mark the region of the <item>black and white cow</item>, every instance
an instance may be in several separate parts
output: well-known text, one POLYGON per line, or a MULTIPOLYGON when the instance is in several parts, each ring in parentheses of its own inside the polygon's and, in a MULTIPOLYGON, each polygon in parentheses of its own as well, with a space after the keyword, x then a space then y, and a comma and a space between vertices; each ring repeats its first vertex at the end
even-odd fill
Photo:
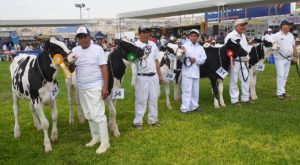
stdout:
MULTIPOLYGON (((126 66, 123 60, 129 61, 128 60, 128 56, 127 56, 129 53, 134 54, 139 58, 144 58, 148 56, 148 54, 145 54, 143 50, 140 48, 129 42, 117 39, 113 42, 115 42, 116 48, 109 54, 108 55, 108 60, 109 82, 109 87, 110 96, 105 99, 105 104, 108 106, 109 110, 109 118, 108 125, 111 131, 113 131, 115 137, 121 136, 120 135, 120 134, 117 123, 116 122, 116 100, 112 100, 112 91, 121 87, 121 83, 124 75, 125 74, 126 66)), ((68 61, 73 64, 77 59, 77 55, 73 55, 68 57, 68 61)))
POLYGON ((22 53, 15 57, 13 61, 10 66, 10 70, 12 82, 13 108, 14 115, 15 119, 14 132, 14 137, 17 138, 20 136, 20 129, 18 116, 19 112, 19 105, 18 103, 20 98, 24 98, 30 100, 30 106, 35 126, 38 130, 43 129, 44 135, 44 142, 45 152, 51 151, 52 149, 48 135, 48 131, 49 123, 44 114, 43 109, 45 104, 50 104, 52 117, 52 123, 51 140, 56 141, 58 137, 57 124, 57 110, 55 98, 57 94, 57 85, 56 76, 58 72, 59 65, 55 63, 53 59, 54 55, 60 54, 65 60, 67 55, 72 53, 64 44, 53 37, 45 43, 45 49, 39 56, 26 54, 22 53))
POLYGON ((240 40, 235 41, 230 39, 226 44, 221 47, 220 46, 220 45, 215 46, 211 46, 207 45, 204 47, 205 53, 206 51, 207 58, 204 64, 200 66, 200 76, 201 78, 208 77, 210 80, 214 96, 214 107, 217 108, 224 107, 226 106, 224 102, 223 95, 223 79, 220 75, 216 73, 219 68, 221 67, 228 72, 230 64, 233 62, 232 60, 239 56, 247 56, 247 51, 242 48, 240 44, 240 40), (229 57, 232 56, 232 58, 229 57))
POLYGON ((258 71, 262 71, 264 65, 263 64, 265 60, 266 59, 272 54, 273 50, 275 50, 279 49, 279 47, 277 43, 272 40, 272 38, 267 38, 267 40, 262 41, 258 39, 254 39, 251 41, 251 45, 249 45, 249 58, 250 56, 249 63, 250 85, 250 96, 251 100, 255 100, 258 99, 256 92, 256 83, 257 75, 258 71), (261 67, 260 69, 258 68, 261 67))
POLYGON ((170 84, 171 80, 175 81, 174 86, 174 98, 176 101, 176 97, 180 97, 178 95, 179 91, 177 90, 181 89, 179 87, 178 80, 180 72, 175 72, 178 70, 177 65, 184 53, 183 49, 182 51, 177 44, 168 43, 167 45, 160 47, 159 58, 161 72, 164 77, 164 84, 166 99, 166 105, 168 109, 172 109, 169 96, 170 96, 170 84))

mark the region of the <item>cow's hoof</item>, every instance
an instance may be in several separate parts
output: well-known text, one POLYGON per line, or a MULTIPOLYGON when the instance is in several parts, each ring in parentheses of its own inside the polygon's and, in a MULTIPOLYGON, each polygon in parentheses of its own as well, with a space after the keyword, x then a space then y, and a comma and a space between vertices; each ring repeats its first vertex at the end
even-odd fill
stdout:
POLYGON ((114 130, 114 136, 118 138, 119 136, 120 138, 120 133, 117 129, 115 132, 114 130))
POLYGON ((85 122, 85 119, 83 118, 79 118, 79 122, 82 124, 86 123, 85 122))
POLYGON ((48 145, 46 145, 45 148, 45 152, 47 153, 53 150, 52 149, 52 148, 50 144, 48 145))
POLYGON ((74 124, 74 119, 70 118, 69 120, 69 124, 74 124))
POLYGON ((41 125, 37 125, 35 126, 37 130, 37 131, 41 131, 42 130, 42 126, 41 125))
POLYGON ((220 107, 219 103, 217 102, 215 102, 214 105, 215 109, 219 109, 220 107))
POLYGON ((14 138, 19 138, 20 136, 20 132, 19 131, 15 131, 14 134, 14 138))
POLYGON ((91 147, 98 143, 100 143, 100 138, 98 135, 97 138, 93 139, 88 143, 87 142, 86 147, 91 147))
POLYGON ((172 106, 171 105, 167 105, 167 107, 170 111, 172 108, 172 106))
POLYGON ((51 137, 51 142, 54 143, 58 140, 58 137, 57 132, 56 134, 52 134, 51 137))

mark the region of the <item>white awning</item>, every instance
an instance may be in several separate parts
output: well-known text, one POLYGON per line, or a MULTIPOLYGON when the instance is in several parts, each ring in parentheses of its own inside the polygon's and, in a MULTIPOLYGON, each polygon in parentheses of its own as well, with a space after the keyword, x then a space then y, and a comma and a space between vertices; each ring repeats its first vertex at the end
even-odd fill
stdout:
POLYGON ((255 6, 270 5, 278 3, 284 3, 295 2, 295 0, 205 0, 207 1, 203 1, 190 3, 180 5, 176 5, 165 7, 156 8, 136 11, 120 13, 116 16, 119 18, 145 19, 157 18, 164 17, 175 16, 193 14, 208 12, 213 11, 218 11, 218 6, 225 6, 226 9, 241 8, 251 7, 255 6))

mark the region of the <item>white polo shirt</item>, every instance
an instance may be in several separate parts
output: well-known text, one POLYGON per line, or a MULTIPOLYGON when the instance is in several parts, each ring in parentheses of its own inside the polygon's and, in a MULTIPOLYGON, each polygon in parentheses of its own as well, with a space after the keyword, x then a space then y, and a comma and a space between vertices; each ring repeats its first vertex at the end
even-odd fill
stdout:
MULTIPOLYGON (((244 33, 240 34, 235 30, 231 32, 225 37, 224 43, 226 44, 227 43, 229 39, 231 39, 235 40, 240 39, 240 44, 243 49, 247 51, 248 51, 248 45, 246 37, 244 33)), ((238 58, 239 57, 235 58, 238 59, 238 58)))
POLYGON ((108 63, 107 62, 103 49, 99 46, 94 44, 91 44, 88 48, 82 50, 81 46, 74 47, 72 51, 77 55, 78 55, 78 59, 75 61, 76 69, 76 78, 78 86, 78 88, 83 89, 89 89, 91 88, 102 89, 102 85, 103 81, 102 74, 100 69, 100 65, 104 65, 108 63))
POLYGON ((159 58, 159 51, 157 46, 154 42, 150 41, 149 40, 147 44, 142 42, 139 40, 135 42, 135 45, 139 47, 145 51, 146 51, 150 52, 149 56, 145 59, 141 60, 139 60, 135 63, 137 68, 137 73, 157 73, 155 60, 159 58))
POLYGON ((189 40, 187 40, 184 45, 183 45, 186 50, 185 55, 185 57, 191 57, 196 58, 196 62, 194 63, 190 66, 191 63, 190 62, 188 58, 186 61, 186 65, 188 66, 183 65, 182 68, 182 75, 192 78, 200 78, 200 70, 199 65, 203 64, 205 61, 207 57, 205 52, 202 46, 198 44, 199 43, 194 44, 189 40))
POLYGON ((285 59, 278 54, 280 53, 286 57, 291 56, 292 58, 293 54, 293 46, 295 46, 295 40, 293 35, 289 32, 286 34, 285 35, 282 31, 278 31, 273 37, 274 41, 277 42, 280 48, 279 50, 275 50, 274 52, 274 56, 275 54, 276 58, 280 58, 285 59))

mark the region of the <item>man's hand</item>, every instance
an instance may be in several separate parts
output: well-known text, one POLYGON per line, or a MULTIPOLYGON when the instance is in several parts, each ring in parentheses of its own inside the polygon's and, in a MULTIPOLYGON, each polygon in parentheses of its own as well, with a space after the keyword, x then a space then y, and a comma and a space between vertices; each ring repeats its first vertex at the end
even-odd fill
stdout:
POLYGON ((184 54, 186 51, 186 50, 184 46, 183 46, 180 48, 183 52, 184 54))
POLYGON ((164 84, 164 80, 161 74, 159 77, 159 84, 162 85, 164 84))
POLYGON ((190 57, 189 58, 189 59, 192 64, 196 62, 196 58, 190 57))
POLYGON ((102 89, 102 94, 103 100, 106 99, 107 96, 109 96, 109 92, 108 89, 102 89))
POLYGON ((298 56, 294 56, 293 61, 294 64, 298 64, 298 60, 299 60, 298 56))

